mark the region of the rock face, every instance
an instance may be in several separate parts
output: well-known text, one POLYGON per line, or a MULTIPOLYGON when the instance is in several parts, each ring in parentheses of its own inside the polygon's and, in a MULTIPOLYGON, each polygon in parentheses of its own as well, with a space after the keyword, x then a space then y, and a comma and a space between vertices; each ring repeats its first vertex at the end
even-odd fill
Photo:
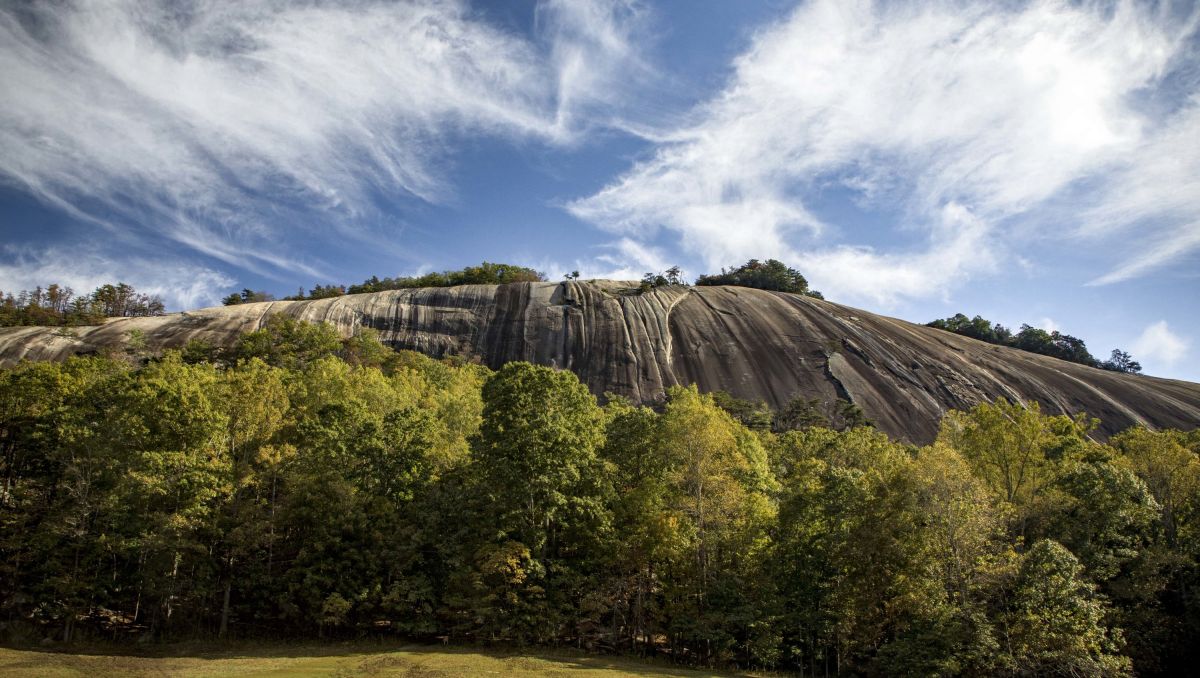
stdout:
POLYGON ((985 343, 938 330, 803 296, 736 287, 662 287, 640 295, 632 283, 605 281, 567 282, 402 290, 310 301, 256 303, 147 318, 113 319, 100 326, 63 330, 30 327, 0 328, 0 364, 11 365, 22 359, 52 360, 124 343, 132 330, 142 330, 151 349, 179 347, 195 337, 228 346, 241 333, 257 329, 272 313, 284 313, 304 320, 331 322, 346 336, 365 326, 375 328, 387 344, 436 356, 452 353, 477 355, 493 367, 516 359, 572 370, 595 393, 614 392, 646 403, 661 399, 667 386, 696 383, 701 390, 725 390, 740 398, 761 399, 778 408, 797 394, 831 404, 839 397, 855 402, 881 430, 918 444, 933 440, 941 415, 949 409, 963 409, 997 397, 1038 402, 1049 413, 1085 411, 1101 420, 1104 435, 1138 424, 1191 429, 1200 424, 1200 384, 1114 373, 985 343))

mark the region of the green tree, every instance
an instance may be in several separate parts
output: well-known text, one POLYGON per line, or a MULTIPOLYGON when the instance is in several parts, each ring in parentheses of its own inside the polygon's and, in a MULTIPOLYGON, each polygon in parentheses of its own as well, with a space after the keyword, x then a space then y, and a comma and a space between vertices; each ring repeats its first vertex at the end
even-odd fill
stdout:
POLYGON ((929 322, 926 326, 933 327, 994 344, 1009 345, 1013 342, 1013 334, 1009 329, 998 323, 994 323, 977 315, 970 319, 960 312, 954 316, 929 322))
POLYGON ((1104 619, 1109 609, 1083 574, 1083 567, 1069 550, 1052 540, 1042 540, 1033 545, 1023 559, 1013 592, 1011 606, 1006 618, 1007 631, 1006 648, 1015 672, 1032 675, 1071 675, 1094 676, 1128 675, 1131 668, 1129 660, 1120 655, 1121 632, 1105 628, 1104 619))
POLYGON ((975 611, 975 606, 986 598, 988 584, 1011 564, 1012 552, 1005 538, 1004 507, 995 505, 985 484, 971 472, 970 465, 954 450, 944 445, 936 444, 919 450, 914 469, 918 483, 919 516, 923 519, 937 579, 943 582, 951 599, 957 606, 975 611))
POLYGON ((606 569, 610 574, 601 590, 607 596, 615 634, 622 634, 626 647, 643 653, 653 650, 652 637, 665 632, 665 621, 661 613, 660 582, 664 572, 685 553, 686 546, 679 522, 671 504, 671 493, 667 480, 669 461, 659 450, 659 416, 650 408, 635 406, 620 397, 610 396, 607 411, 606 437, 602 455, 615 468, 613 512, 614 543, 606 569))
POLYGON ((761 400, 752 401, 736 398, 727 392, 718 390, 710 393, 716 405, 736 419, 743 425, 752 430, 763 431, 770 429, 775 415, 767 404, 761 400))
POLYGON ((505 543, 504 553, 529 552, 531 561, 522 567, 521 589, 496 599, 486 587, 487 573, 477 570, 474 605, 485 620, 484 627, 494 634, 502 620, 516 639, 544 638, 565 621, 562 610, 581 593, 580 562, 608 528, 609 520, 604 503, 609 472, 596 453, 603 442, 603 415, 594 398, 572 373, 514 361, 495 373, 483 386, 483 423, 473 448, 474 491, 486 500, 488 516, 477 516, 482 537, 472 559, 478 564, 494 562, 489 554, 505 543))
POLYGON ((508 264, 484 262, 477 266, 470 266, 460 270, 437 272, 411 277, 381 278, 374 276, 357 285, 350 285, 345 292, 351 294, 428 287, 446 287, 470 284, 506 284, 522 282, 537 282, 546 280, 545 275, 531 268, 508 264))
MULTIPOLYGON (((94 639, 146 634, 159 638, 269 634, 347 638, 389 634, 412 638, 556 644, 669 656, 673 661, 714 666, 777 667, 810 675, 1030 675, 1187 674, 1200 644, 1200 533, 1200 434, 1133 428, 1103 445, 1092 439, 1096 422, 1001 401, 946 415, 937 442, 923 449, 900 443, 869 427, 848 425, 831 403, 802 402, 785 415, 692 388, 673 388, 658 411, 610 395, 602 409, 573 374, 516 362, 496 372, 472 362, 387 350, 370 331, 342 342, 330 328, 280 317, 248 336, 232 360, 201 346, 131 362, 119 354, 0 369, 0 611, 8 639, 94 639)), ((71 306, 63 291, 41 291, 39 309, 71 306)))
POLYGON ((797 395, 788 402, 785 406, 775 413, 772 422, 772 430, 780 433, 792 430, 799 430, 815 426, 829 427, 829 418, 823 411, 820 400, 816 398, 807 398, 797 395))
POLYGON ((274 301, 275 297, 271 294, 265 291, 257 291, 246 288, 239 293, 233 293, 223 298, 222 303, 227 306, 245 303, 252 303, 274 301))
POLYGON ((228 495, 229 456, 225 454, 228 421, 219 407, 218 375, 213 365, 186 366, 175 353, 142 369, 105 415, 112 427, 94 441, 124 449, 127 465, 115 493, 118 498, 112 521, 120 527, 112 531, 128 540, 123 544, 140 563, 139 592, 157 604, 151 609, 151 625, 165 630, 178 618, 175 612, 179 607, 196 609, 210 589, 204 577, 189 577, 183 574, 207 561, 210 546, 205 534, 212 529, 217 509, 228 495))
POLYGON ((823 298, 820 293, 810 289, 804 276, 794 269, 788 267, 780 261, 772 259, 762 262, 753 258, 744 265, 727 270, 723 268, 720 274, 701 275, 696 281, 697 286, 730 285, 802 294, 819 298, 823 298))
POLYGON ((253 358, 234 369, 221 373, 218 401, 226 416, 229 466, 227 480, 229 499, 222 503, 217 530, 218 542, 214 551, 222 555, 220 574, 223 585, 218 637, 228 635, 235 585, 241 595, 252 594, 265 572, 270 572, 275 547, 274 516, 279 486, 277 462, 286 451, 278 436, 287 424, 290 405, 282 371, 253 358))
POLYGON ((309 292, 306 298, 314 300, 338 297, 346 294, 346 288, 342 285, 323 285, 317 284, 309 292))
POLYGON ((603 440, 602 416, 594 398, 572 373, 524 363, 509 363, 490 378, 483 388, 483 424, 473 457, 486 478, 500 512, 501 528, 540 556, 548 551, 552 527, 574 498, 575 492, 586 482, 585 473, 596 470, 596 450, 603 440))
POLYGON ((298 368, 324 357, 334 355, 341 347, 341 340, 335 328, 330 323, 308 323, 283 314, 272 314, 260 329, 243 335, 236 344, 233 354, 240 360, 258 358, 275 367, 298 368))
POLYGON ((1139 557, 1126 565, 1122 575, 1106 586, 1119 609, 1119 619, 1127 632, 1130 653, 1138 670, 1147 673, 1185 673, 1195 664, 1200 641, 1200 573, 1197 557, 1200 551, 1195 519, 1200 502, 1200 464, 1194 443, 1195 436, 1174 431, 1151 431, 1139 426, 1123 431, 1109 442, 1121 453, 1117 462, 1128 466, 1145 484, 1159 507, 1154 516, 1157 529, 1147 529, 1140 536, 1143 541, 1139 557))
POLYGON ((1194 523, 1200 504, 1200 459, 1195 452, 1187 447, 1183 436, 1173 431, 1152 431, 1139 426, 1127 430, 1114 437, 1111 442, 1146 485, 1161 508, 1161 527, 1168 546, 1175 548, 1181 546, 1181 541, 1190 542, 1191 547, 1200 546, 1194 523))
POLYGON ((985 484, 973 475, 969 466, 958 453, 942 444, 919 449, 912 468, 916 501, 911 517, 922 526, 907 569, 897 575, 926 582, 924 604, 912 608, 896 625, 892 639, 879 650, 874 664, 888 673, 906 675, 985 675, 1002 673, 1000 630, 990 614, 996 605, 998 583, 1011 578, 1017 557, 1007 542, 1003 506, 995 503, 985 484))
POLYGON ((131 286, 124 283, 118 283, 117 285, 107 284, 100 286, 92 293, 91 298, 94 304, 98 305, 103 314, 108 317, 153 316, 164 314, 164 304, 158 296, 138 292, 131 286))
POLYGON ((104 415, 126 386, 128 367, 102 358, 73 358, 63 363, 27 363, 0 373, 0 445, 3 449, 4 485, 0 503, 0 553, 3 557, 0 581, 6 591, 3 604, 12 619, 30 619, 41 625, 56 627, 64 640, 72 639, 77 618, 105 584, 95 565, 107 555, 99 538, 104 532, 125 461, 119 445, 93 444, 95 440, 118 440, 104 415))
POLYGON ((352 336, 343 341, 340 356, 348 363, 355 366, 377 367, 382 368, 390 364, 394 357, 394 352, 379 340, 379 333, 371 327, 361 328, 352 336))
POLYGON ((917 527, 925 522, 919 508, 915 469, 908 452, 871 428, 858 428, 841 433, 820 427, 786 434, 781 441, 781 465, 786 468, 771 562, 772 580, 779 586, 780 627, 795 664, 808 672, 865 671, 874 663, 876 650, 903 639, 921 623, 930 623, 940 615, 949 587, 937 579, 926 532, 917 527))
POLYGON ((1013 344, 1016 348, 1091 366, 1097 365, 1097 361, 1089 353, 1083 340, 1055 331, 1050 332, 1024 324, 1013 339, 1013 344))
POLYGON ((1158 519, 1162 511, 1143 481, 1132 471, 1121 465, 1104 460, 1093 460, 1070 464, 1055 481, 1054 486, 1065 499, 1051 516, 1047 517, 1044 532, 1071 550, 1079 559, 1093 580, 1103 582, 1116 577, 1128 562, 1138 557, 1150 544, 1151 527, 1158 519))
POLYGON ((1025 536, 1032 521, 1053 508, 1056 498, 1050 491, 1064 464, 1083 454, 1090 444, 1087 436, 1097 423, 1085 417, 1043 416, 1036 401, 1027 406, 1000 398, 994 403, 982 403, 966 413, 951 411, 943 419, 937 441, 959 451, 995 495, 1013 508, 1013 531, 1018 536, 1025 536))
POLYGON ((1139 362, 1135 360, 1129 353, 1119 349, 1113 349, 1108 360, 1098 364, 1101 368, 1112 371, 1137 374, 1141 372, 1142 368, 1139 362))
POLYGON ((101 285, 92 294, 76 296, 70 287, 53 283, 44 288, 39 286, 31 290, 22 290, 17 295, 0 293, 0 326, 25 325, 58 326, 92 325, 101 323, 105 317, 151 316, 163 314, 165 307, 160 297, 138 292, 131 286, 124 283, 101 285))
POLYGON ((701 395, 694 386, 671 388, 660 426, 660 453, 667 457, 667 501, 679 532, 671 540, 682 539, 685 557, 671 564, 671 580, 664 589, 664 612, 674 644, 700 653, 708 661, 729 661, 754 640, 754 630, 768 627, 757 615, 755 582, 768 540, 767 531, 775 512, 768 496, 776 487, 766 451, 759 439, 717 406, 710 395, 701 395))

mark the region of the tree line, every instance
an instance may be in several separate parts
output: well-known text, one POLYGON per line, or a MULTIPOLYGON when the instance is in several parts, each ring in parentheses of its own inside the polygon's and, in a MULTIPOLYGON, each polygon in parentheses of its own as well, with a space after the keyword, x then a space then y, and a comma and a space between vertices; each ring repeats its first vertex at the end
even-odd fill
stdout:
POLYGON ((810 289, 808 281, 800 272, 775 259, 769 259, 763 263, 756 259, 751 259, 746 264, 728 269, 722 268, 721 273, 704 275, 699 276, 695 284, 699 286, 714 285, 730 285, 800 294, 820 299, 825 299, 820 292, 810 289))
MULTIPOLYGON (((799 271, 775 259, 769 259, 764 262, 757 259, 750 259, 745 264, 728 268, 722 268, 720 274, 700 274, 694 284, 698 286, 735 286, 799 294, 821 299, 825 298, 819 291, 811 289, 807 280, 799 271)), ((638 293, 644 293, 658 287, 669 286, 687 286, 688 282, 681 268, 677 265, 662 271, 645 273, 639 284, 638 293)), ((579 271, 573 271, 564 277, 569 280, 579 278, 579 271)))
POLYGON ((225 351, 197 342, 158 357, 128 351, 0 370, 0 632, 7 641, 133 639, 396 636, 472 644, 545 644, 657 656, 688 664, 787 669, 802 674, 981 675, 1185 673, 1200 650, 1200 434, 1133 428, 1101 444, 1087 415, 1055 416, 1002 400, 946 415, 935 443, 920 447, 893 441, 854 416, 831 421, 817 403, 796 402, 790 413, 770 413, 680 386, 655 410, 613 396, 602 406, 572 373, 516 362, 494 371, 460 358, 438 360, 385 347, 368 331, 343 341, 333 328, 276 316, 225 351))
POLYGON ((1101 361, 1091 355, 1083 340, 1057 331, 1047 331, 1024 323, 1016 334, 1000 323, 994 323, 977 315, 971 318, 959 312, 954 316, 929 322, 926 326, 933 327, 990 343, 1019 349, 1106 370, 1129 373, 1141 373, 1141 365, 1127 352, 1120 349, 1113 349, 1108 360, 1101 361))
POLYGON ((74 326, 99 324, 109 317, 154 316, 163 314, 166 308, 160 296, 138 292, 128 284, 119 282, 115 285, 105 284, 98 287, 90 294, 76 295, 71 287, 55 284, 7 294, 0 291, 0 326, 74 326))
MULTIPOLYGON (((547 280, 546 275, 531 268, 510 264, 498 264, 485 261, 479 265, 441 272, 434 272, 418 276, 384 277, 372 276, 358 285, 316 284, 306 292, 301 287, 296 294, 283 300, 311 300, 335 297, 347 294, 369 293, 400 289, 447 287, 469 284, 506 284, 520 282, 543 282, 547 280)), ((801 294, 822 299, 821 293, 810 288, 808 282, 800 272, 777 260, 769 259, 765 262, 753 258, 743 265, 724 269, 719 274, 701 275, 694 281, 697 286, 730 285, 801 294)), ((682 269, 676 265, 662 271, 645 273, 639 283, 639 292, 643 293, 662 286, 685 286, 689 285, 682 269)), ((224 306, 275 300, 275 296, 265 291, 257 291, 247 288, 223 298, 224 306)), ((564 280, 578 280, 581 276, 577 269, 564 275, 564 280)))
MULTIPOLYGON (((348 294, 369 293, 402 289, 444 287, 472 284, 506 284, 518 282, 537 282, 546 280, 546 276, 534 269, 510 264, 485 262, 475 266, 469 266, 462 269, 433 272, 417 276, 384 277, 373 276, 358 284, 347 285, 333 284, 317 284, 306 293, 302 287, 294 296, 285 297, 284 300, 306 300, 330 298, 348 294)), ((245 289, 241 292, 229 295, 223 299, 223 305, 234 305, 244 303, 275 300, 269 292, 245 289)))

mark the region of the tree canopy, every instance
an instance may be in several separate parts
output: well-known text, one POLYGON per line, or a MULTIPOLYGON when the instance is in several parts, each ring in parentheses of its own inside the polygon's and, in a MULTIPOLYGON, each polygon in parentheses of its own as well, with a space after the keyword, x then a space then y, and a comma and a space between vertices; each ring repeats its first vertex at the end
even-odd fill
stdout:
POLYGON ((485 262, 477 266, 469 266, 459 270, 451 270, 407 277, 381 278, 373 276, 359 284, 349 286, 346 291, 351 294, 399 289, 430 287, 447 287, 471 284, 505 284, 519 282, 537 282, 546 280, 545 275, 531 268, 510 264, 485 262))
POLYGON ((246 288, 238 293, 233 293, 223 298, 222 303, 227 306, 248 303, 254 303, 271 301, 275 300, 274 294, 264 291, 257 291, 246 288))
POLYGON ((1104 443, 1094 439, 1095 421, 1001 400, 946 414, 937 441, 923 448, 896 441, 843 411, 843 403, 797 399, 784 412, 690 387, 673 387, 657 410, 612 397, 602 407, 572 373, 515 361, 498 370, 386 348, 370 331, 343 340, 331 328, 277 315, 226 352, 195 346, 134 363, 103 356, 75 357, 60 363, 25 363, 0 371, 0 608, 5 642, 287 637, 442 639, 447 642, 561 645, 651 655, 692 665, 779 669, 807 675, 1066 675, 1187 674, 1200 653, 1200 433, 1133 428, 1104 443))
POLYGON ((1139 373, 1142 367, 1130 354, 1119 349, 1114 349, 1109 360, 1101 361, 1092 356, 1082 339, 1054 330, 1050 332, 1024 323, 1016 334, 1003 325, 989 321, 977 315, 970 319, 962 312, 950 317, 929 322, 927 326, 940 329, 994 344, 1007 346, 1111 371, 1130 373, 1139 373))
POLYGON ((0 292, 0 326, 30 325, 49 326, 72 326, 97 324, 109 317, 161 316, 166 309, 160 296, 139 292, 126 283, 100 285, 90 294, 76 295, 70 287, 57 284, 21 291, 16 294, 0 292))
MULTIPOLYGON (((283 298, 287 300, 310 300, 332 298, 347 294, 370 293, 390 290, 435 287, 449 287, 471 284, 505 284, 519 282, 537 282, 546 280, 545 275, 531 268, 510 264, 485 262, 475 266, 469 266, 462 269, 428 273, 416 276, 380 277, 373 276, 358 284, 316 284, 307 292, 301 287, 295 295, 283 298)), ((222 300, 225 305, 275 300, 274 296, 264 291, 255 291, 247 288, 238 293, 230 294, 222 300)))
POLYGON ((718 274, 700 275, 695 284, 701 286, 729 285, 802 294, 819 298, 824 298, 819 292, 810 289, 807 279, 798 271, 775 259, 769 259, 763 263, 755 258, 740 266, 724 269, 718 274))

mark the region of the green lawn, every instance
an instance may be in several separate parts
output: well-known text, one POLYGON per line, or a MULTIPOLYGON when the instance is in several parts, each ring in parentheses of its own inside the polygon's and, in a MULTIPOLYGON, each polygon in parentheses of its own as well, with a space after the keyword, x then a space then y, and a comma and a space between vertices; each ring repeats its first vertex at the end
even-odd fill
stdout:
POLYGON ((679 676, 697 678, 719 674, 621 658, 559 652, 533 652, 520 655, 502 652, 410 645, 389 647, 370 644, 319 645, 245 644, 222 646, 184 644, 158 647, 132 653, 115 648, 23 650, 0 648, 0 676, 39 678, 101 678, 109 676, 169 676, 173 677, 232 676, 276 677, 293 676, 409 676, 414 677, 471 676, 557 676, 573 678, 631 676, 679 676))

